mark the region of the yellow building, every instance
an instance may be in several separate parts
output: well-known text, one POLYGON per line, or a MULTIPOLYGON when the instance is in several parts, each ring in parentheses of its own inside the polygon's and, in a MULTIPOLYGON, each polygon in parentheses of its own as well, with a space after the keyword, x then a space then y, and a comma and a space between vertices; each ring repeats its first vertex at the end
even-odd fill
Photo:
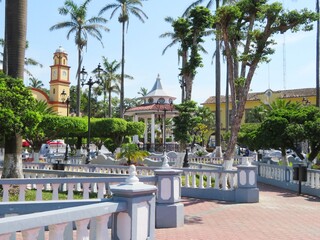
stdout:
MULTIPOLYGON (((277 91, 273 91, 269 89, 264 92, 249 93, 245 107, 245 112, 243 117, 242 122, 245 123, 247 119, 248 113, 251 109, 262 104, 268 104, 272 103, 276 99, 284 99, 288 101, 295 102, 299 102, 303 104, 310 104, 315 105, 316 101, 316 88, 304 88, 302 89, 283 90, 277 91)), ((226 121, 227 117, 226 106, 226 97, 222 95, 220 99, 221 105, 221 129, 226 131, 226 121)), ((216 101, 215 96, 211 96, 201 105, 208 107, 211 111, 215 112, 216 105, 216 101)), ((229 97, 229 119, 231 119, 230 117, 232 106, 229 97)))
POLYGON ((40 89, 35 88, 31 88, 32 93, 34 97, 38 100, 42 100, 47 101, 48 105, 53 107, 53 108, 58 114, 63 116, 67 116, 67 105, 62 98, 61 93, 66 93, 63 99, 67 99, 70 95, 70 80, 69 82, 70 74, 70 68, 68 65, 68 55, 62 47, 59 47, 54 54, 53 59, 53 65, 49 67, 51 68, 50 81, 50 94, 48 95, 47 93, 40 89))

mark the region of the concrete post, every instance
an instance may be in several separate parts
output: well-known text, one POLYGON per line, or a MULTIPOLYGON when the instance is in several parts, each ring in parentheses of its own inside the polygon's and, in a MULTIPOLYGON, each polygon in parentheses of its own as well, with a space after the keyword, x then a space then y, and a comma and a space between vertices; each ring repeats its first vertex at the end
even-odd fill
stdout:
POLYGON ((144 239, 151 240, 155 239, 155 197, 156 187, 139 182, 139 180, 136 176, 135 166, 131 165, 129 171, 130 176, 128 178, 125 183, 114 186, 110 186, 113 196, 114 201, 126 201, 128 207, 127 212, 121 212, 117 214, 113 214, 112 239, 119 240, 127 239, 130 240, 139 240, 144 239))
POLYGON ((257 187, 257 167, 249 164, 247 165, 239 165, 237 166, 238 176, 238 187, 235 191, 235 202, 242 203, 250 203, 259 202, 259 190, 257 187))
POLYGON ((181 180, 179 175, 183 172, 182 171, 169 168, 164 166, 162 169, 158 169, 154 171, 157 178, 157 184, 158 190, 156 202, 156 228, 173 228, 183 226, 184 222, 184 206, 181 202, 181 180))

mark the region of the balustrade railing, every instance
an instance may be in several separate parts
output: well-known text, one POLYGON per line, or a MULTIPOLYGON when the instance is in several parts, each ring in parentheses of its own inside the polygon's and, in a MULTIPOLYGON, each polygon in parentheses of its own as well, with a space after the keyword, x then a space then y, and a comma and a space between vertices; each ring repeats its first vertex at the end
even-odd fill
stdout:
MULTIPOLYGON (((269 164, 265 163, 255 162, 254 164, 258 166, 258 176, 264 178, 269 179, 273 179, 282 182, 298 183, 298 181, 297 180, 293 180, 293 168, 289 166, 281 166, 273 164, 269 164)), ((319 170, 307 169, 307 180, 306 182, 302 182, 302 185, 307 186, 311 188, 318 189, 320 189, 320 172, 319 170)))

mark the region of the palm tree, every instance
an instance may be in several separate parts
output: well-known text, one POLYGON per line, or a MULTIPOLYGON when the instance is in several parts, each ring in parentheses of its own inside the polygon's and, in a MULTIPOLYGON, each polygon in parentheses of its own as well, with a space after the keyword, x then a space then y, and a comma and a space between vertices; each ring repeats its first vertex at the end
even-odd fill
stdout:
POLYGON ((30 77, 29 80, 30 81, 29 86, 33 88, 41 89, 44 85, 42 81, 34 77, 30 77))
POLYGON ((36 102, 35 106, 34 111, 41 113, 43 115, 49 114, 50 115, 58 115, 57 111, 55 111, 53 107, 48 105, 47 101, 43 100, 37 100, 36 98, 36 102))
POLYGON ((125 41, 125 28, 126 26, 128 31, 129 21, 129 17, 130 13, 137 17, 140 21, 144 23, 144 18, 148 19, 147 15, 139 8, 143 6, 141 2, 144 0, 116 0, 116 3, 108 4, 104 7, 100 11, 99 15, 103 14, 106 11, 110 9, 114 9, 113 10, 111 14, 110 19, 112 18, 117 10, 120 10, 120 14, 118 18, 118 20, 122 25, 122 48, 121 69, 121 73, 120 96, 120 118, 123 118, 124 114, 124 78, 125 73, 124 75, 125 41))
MULTIPOLYGON (((113 62, 108 62, 107 58, 103 57, 103 64, 104 71, 102 75, 101 74, 102 84, 102 89, 103 93, 104 103, 106 103, 107 93, 108 95, 108 117, 112 117, 112 93, 118 93, 120 92, 120 88, 118 84, 118 82, 119 84, 121 79, 121 75, 117 73, 117 72, 120 67, 120 63, 119 63, 115 60, 111 61, 113 62)), ((104 113, 106 118, 107 116, 106 111, 106 107, 104 113)))
POLYGON ((141 95, 143 97, 147 95, 148 93, 148 89, 144 87, 140 87, 140 89, 137 93, 141 95))
MULTIPOLYGON (((24 66, 27 26, 27 0, 12 0, 6 1, 5 20, 5 34, 4 69, 6 74, 14 78, 18 78, 23 79, 24 71, 24 66)), ((22 137, 20 133, 17 132, 11 136, 5 135, 5 157, 3 167, 2 178, 23 178, 22 165, 22 159, 21 155, 22 149, 22 137)))
POLYGON ((61 22, 51 27, 50 31, 66 28, 68 28, 67 38, 68 40, 71 34, 75 34, 75 43, 77 47, 78 51, 78 57, 77 80, 77 96, 76 115, 80 116, 81 95, 80 82, 80 74, 82 62, 83 58, 82 53, 84 47, 87 46, 88 36, 89 35, 93 37, 99 41, 103 47, 102 40, 102 35, 100 30, 109 31, 109 29, 103 25, 108 21, 104 18, 100 17, 92 17, 87 20, 87 5, 92 0, 85 0, 82 4, 78 6, 73 0, 66 0, 63 7, 60 7, 58 10, 61 15, 65 16, 70 15, 70 21, 61 22))

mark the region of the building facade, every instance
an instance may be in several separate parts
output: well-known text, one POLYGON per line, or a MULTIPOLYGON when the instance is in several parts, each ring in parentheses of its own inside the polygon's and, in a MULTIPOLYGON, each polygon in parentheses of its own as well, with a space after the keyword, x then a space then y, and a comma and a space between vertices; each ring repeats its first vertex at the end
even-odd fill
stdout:
MULTIPOLYGON (((254 108, 263 104, 270 104, 277 99, 282 99, 293 102, 299 102, 305 105, 310 105, 308 104, 315 105, 316 103, 316 88, 303 88, 301 89, 281 90, 277 91, 273 91, 269 89, 264 92, 249 93, 247 99, 244 116, 242 120, 242 124, 243 123, 247 122, 250 110, 254 108)), ((220 96, 221 108, 221 112, 220 110, 221 118, 221 128, 224 132, 227 128, 227 123, 229 118, 229 127, 230 123, 232 106, 229 96, 229 103, 227 105, 226 96, 220 96), (226 110, 228 107, 228 111, 226 110)), ((208 107, 211 111, 215 112, 216 106, 216 96, 211 96, 201 105, 208 107)))
POLYGON ((53 65, 49 67, 51 68, 50 80, 49 85, 50 83, 50 91, 49 96, 47 93, 40 89, 35 88, 31 88, 32 93, 35 99, 45 101, 59 114, 57 115, 67 116, 67 105, 64 101, 63 98, 66 99, 70 96, 70 66, 68 66, 68 55, 65 50, 60 46, 55 52, 53 58, 53 65), (62 97, 62 93, 66 94, 62 97))

